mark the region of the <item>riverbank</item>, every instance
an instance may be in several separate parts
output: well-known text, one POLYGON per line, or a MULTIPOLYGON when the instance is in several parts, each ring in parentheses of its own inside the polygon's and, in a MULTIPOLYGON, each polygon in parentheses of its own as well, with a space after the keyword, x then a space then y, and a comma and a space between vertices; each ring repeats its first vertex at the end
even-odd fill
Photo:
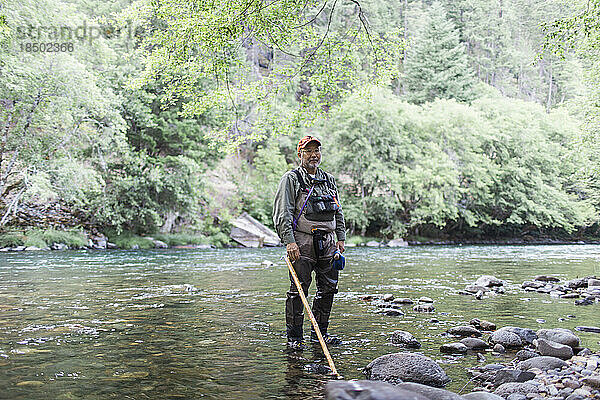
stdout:
MULTIPOLYGON (((211 235, 205 235, 194 233, 180 233, 166 234, 158 233, 140 236, 129 232, 119 234, 109 233, 93 233, 75 229, 60 230, 56 229, 32 229, 28 230, 10 230, 0 234, 0 252, 82 249, 91 249, 95 250, 116 249, 132 250, 145 249, 185 248, 196 249, 243 247, 231 240, 227 234, 217 229, 211 235)), ((351 236, 347 238, 346 247, 367 247, 371 248, 386 247, 467 245, 571 245, 600 244, 600 239, 591 237, 584 238, 560 239, 549 237, 534 237, 475 239, 437 239, 422 237, 412 237, 389 240, 373 237, 351 236)))

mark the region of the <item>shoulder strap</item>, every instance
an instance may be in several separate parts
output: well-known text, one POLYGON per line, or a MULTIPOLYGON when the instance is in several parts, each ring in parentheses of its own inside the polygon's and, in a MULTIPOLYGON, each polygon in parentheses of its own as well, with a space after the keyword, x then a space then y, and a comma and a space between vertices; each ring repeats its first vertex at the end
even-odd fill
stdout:
POLYGON ((306 191, 306 185, 300 173, 297 169, 294 169, 293 171, 296 175, 302 190, 302 191, 306 191))

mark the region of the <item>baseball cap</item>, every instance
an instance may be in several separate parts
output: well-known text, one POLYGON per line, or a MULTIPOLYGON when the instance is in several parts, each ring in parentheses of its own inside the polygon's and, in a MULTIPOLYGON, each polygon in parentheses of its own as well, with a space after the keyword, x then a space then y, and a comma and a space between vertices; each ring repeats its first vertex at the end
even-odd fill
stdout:
POLYGON ((297 152, 300 153, 300 151, 306 147, 310 142, 317 142, 320 147, 321 145, 321 141, 314 136, 308 135, 300 139, 297 146, 297 152))

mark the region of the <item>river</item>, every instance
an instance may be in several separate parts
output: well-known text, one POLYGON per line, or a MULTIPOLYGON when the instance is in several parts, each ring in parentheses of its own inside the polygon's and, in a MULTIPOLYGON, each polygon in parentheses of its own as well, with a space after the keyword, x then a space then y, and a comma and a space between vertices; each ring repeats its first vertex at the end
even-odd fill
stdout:
MULTIPOLYGON (((0 399, 197 399, 323 399, 324 376, 310 372, 305 366, 313 363, 326 364, 320 352, 309 349, 301 353, 287 353, 285 346, 284 323, 284 301, 289 282, 281 248, 267 249, 21 252, 0 254, 0 399), (261 265, 266 259, 275 265, 261 265)), ((447 328, 466 323, 473 317, 494 321, 498 326, 518 326, 535 329, 600 324, 600 305, 576 306, 572 301, 520 290, 520 283, 538 274, 552 274, 564 279, 600 274, 600 245, 566 245, 558 246, 432 246, 400 248, 350 248, 333 309, 330 330, 344 338, 344 345, 330 349, 338 370, 346 379, 362 378, 361 369, 378 356, 400 350, 389 343, 389 334, 398 329, 412 332, 424 346, 418 351, 438 361, 454 381, 446 388, 456 392, 472 388, 466 368, 479 363, 475 355, 453 356, 439 354, 439 345, 453 340, 442 335, 447 328), (432 297, 437 311, 430 314, 412 312, 411 306, 404 307, 405 316, 393 317, 375 313, 376 308, 358 298, 364 294, 390 294, 399 297, 432 297), (478 300, 456 293, 485 273, 507 281, 507 293, 478 300)), ((599 350, 600 334, 578 332, 585 346, 599 350)), ((511 355, 500 358, 485 352, 487 362, 509 360, 511 355)))

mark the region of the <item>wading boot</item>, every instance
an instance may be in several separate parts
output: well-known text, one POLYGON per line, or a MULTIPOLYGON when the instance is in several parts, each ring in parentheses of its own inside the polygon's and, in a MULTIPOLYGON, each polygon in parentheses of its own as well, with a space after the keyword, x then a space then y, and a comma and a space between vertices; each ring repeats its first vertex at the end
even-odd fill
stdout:
MULTIPOLYGON (((329 346, 336 346, 341 344, 342 342, 340 338, 334 335, 330 335, 326 333, 322 335, 324 340, 325 344, 329 346)), ((311 331, 311 340, 312 344, 319 343, 318 337, 315 331, 311 331)))

